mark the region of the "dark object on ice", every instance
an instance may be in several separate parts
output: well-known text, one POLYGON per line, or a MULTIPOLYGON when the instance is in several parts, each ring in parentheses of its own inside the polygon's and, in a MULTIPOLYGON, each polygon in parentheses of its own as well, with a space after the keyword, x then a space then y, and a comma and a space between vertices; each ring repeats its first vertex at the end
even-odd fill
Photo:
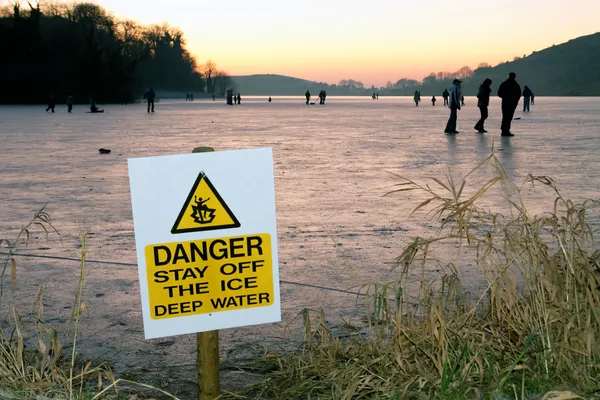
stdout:
POLYGON ((94 100, 93 101, 93 97, 90 101, 90 113, 102 113, 104 112, 103 108, 102 110, 97 107, 94 100))
POLYGON ((202 147, 197 147, 193 149, 192 153, 198 153, 209 152, 213 152, 214 150, 214 148, 206 146, 200 146, 202 147))
POLYGON ((514 118, 514 120, 520 120, 521 118, 522 117, 518 117, 514 118))
POLYGON ((98 150, 100 154, 107 154, 111 153, 111 150, 109 149, 101 148, 98 150))

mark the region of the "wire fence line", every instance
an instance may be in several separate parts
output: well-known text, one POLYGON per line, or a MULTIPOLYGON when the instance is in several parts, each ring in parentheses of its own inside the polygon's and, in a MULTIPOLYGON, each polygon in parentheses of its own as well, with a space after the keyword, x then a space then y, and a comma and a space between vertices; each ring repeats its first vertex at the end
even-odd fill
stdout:
MULTIPOLYGON (((358 296, 365 296, 367 294, 348 290, 341 289, 306 283, 283 280, 279 280, 281 284, 313 288, 322 290, 355 295, 358 296)), ((81 259, 68 257, 54 256, 35 254, 13 253, 0 252, 0 255, 5 256, 35 258, 48 259, 77 262, 81 262, 81 259)), ((139 265, 135 263, 126 263, 120 262, 84 259, 86 263, 91 263, 109 265, 114 265, 136 267, 139 265)))

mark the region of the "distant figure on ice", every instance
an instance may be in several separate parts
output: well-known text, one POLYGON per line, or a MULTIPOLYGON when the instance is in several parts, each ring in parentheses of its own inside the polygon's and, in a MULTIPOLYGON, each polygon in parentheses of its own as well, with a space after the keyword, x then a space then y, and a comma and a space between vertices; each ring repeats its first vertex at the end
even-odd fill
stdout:
POLYGON ((461 86, 462 80, 454 79, 450 94, 449 103, 450 112, 450 116, 448 121, 444 132, 448 134, 456 134, 460 133, 456 130, 457 120, 457 110, 461 110, 460 100, 461 96, 461 86))
POLYGON ((227 105, 233 105, 233 90, 227 90, 227 92, 226 101, 227 105))
POLYGON ((234 95, 233 99, 233 103, 236 104, 237 104, 237 95, 234 95))
POLYGON ((480 86, 477 95, 478 101, 477 105, 480 110, 480 119, 473 128, 480 133, 488 133, 484 128, 484 122, 488 117, 488 112, 489 100, 491 92, 491 87, 492 79, 486 78, 480 86))
POLYGON ((154 112, 155 94, 155 93, 152 88, 149 88, 144 95, 144 98, 147 99, 147 113, 154 112))
POLYGON ((239 92, 237 95, 237 104, 240 105, 241 103, 241 96, 239 92))
POLYGON ((379 93, 376 94, 376 99, 380 98, 379 97, 379 93))
POLYGON ((447 89, 444 89, 443 93, 442 94, 444 102, 444 106, 446 106, 448 105, 449 93, 447 89))
POLYGON ((271 103, 272 101, 272 99, 269 95, 268 102, 271 103))
POLYGON ((90 112, 93 113, 102 113, 105 111, 100 109, 96 106, 96 104, 92 97, 90 100, 90 112))
POLYGON ((52 112, 53 113, 55 113, 55 101, 54 94, 50 94, 48 98, 48 106, 46 110, 47 113, 50 109, 52 112))
POLYGON ((325 104, 327 95, 325 90, 323 90, 322 95, 322 103, 320 103, 324 105, 325 104))
POLYGON ((501 136, 515 136, 510 132, 511 124, 514 114, 522 93, 519 85, 516 80, 516 73, 510 72, 507 81, 502 82, 498 89, 498 95, 502 100, 502 113, 501 136))
POLYGON ((464 106, 465 104, 464 100, 464 96, 461 96, 461 105, 464 106))
POLYGON ((190 93, 190 101, 194 101, 194 97, 193 93, 190 93))
POLYGON ((414 94, 414 101, 416 105, 417 106, 418 106, 420 101, 421 101, 420 94, 420 92, 416 90, 414 94))
POLYGON ((435 95, 433 95, 431 100, 432 104, 432 106, 435 106, 436 100, 437 102, 435 95))
POLYGON ((305 94, 306 101, 306 105, 309 105, 310 99, 311 99, 311 95, 308 89, 305 94))
POLYGON ((186 97, 185 101, 188 102, 186 101, 190 101, 190 95, 186 93, 186 97))
POLYGON ((535 95, 532 91, 531 96, 531 105, 534 105, 534 101, 535 95))
POLYGON ((212 96, 213 101, 215 101, 215 96, 213 93, 212 96))
POLYGON ((73 97, 71 93, 69 93, 67 97, 66 102, 68 109, 68 113, 71 113, 72 111, 74 102, 73 97))
POLYGON ((376 99, 376 94, 375 91, 372 95, 372 99, 376 99))
POLYGON ((523 112, 529 112, 530 110, 530 101, 531 103, 532 92, 527 85, 524 86, 523 95, 524 101, 523 108, 523 112))

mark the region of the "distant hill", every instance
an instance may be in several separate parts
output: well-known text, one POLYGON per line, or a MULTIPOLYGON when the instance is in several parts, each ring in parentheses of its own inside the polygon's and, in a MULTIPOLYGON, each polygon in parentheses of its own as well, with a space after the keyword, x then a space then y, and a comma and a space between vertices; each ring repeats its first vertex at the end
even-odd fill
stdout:
POLYGON ((236 91, 246 95, 263 95, 267 96, 280 95, 295 95, 302 96, 308 89, 312 92, 315 90, 319 91, 323 89, 323 86, 329 86, 326 84, 287 76, 270 74, 259 74, 261 75, 238 76, 233 76, 232 79, 234 83, 236 91))
MULTIPOLYGON (((494 94, 501 82, 507 78, 508 73, 512 71, 517 74, 517 81, 523 86, 528 85, 536 95, 559 96, 600 96, 600 32, 591 35, 580 37, 559 45, 535 52, 528 56, 490 67, 476 69, 470 76, 463 79, 463 93, 467 95, 475 95, 478 87, 485 78, 493 79, 494 94)), ((423 96, 432 95, 440 95, 444 89, 451 86, 452 78, 439 80, 427 76, 422 82, 406 80, 411 83, 400 88, 368 88, 333 85, 285 76, 265 74, 267 75, 233 76, 233 80, 236 86, 236 91, 246 95, 302 95, 306 90, 310 90, 314 97, 320 90, 325 89, 328 95, 356 95, 367 96, 376 91, 381 95, 412 95, 418 88, 423 96)))
POLYGON ((478 86, 486 77, 493 80, 493 88, 497 89, 498 85, 507 78, 508 73, 512 71, 517 74, 517 80, 521 86, 528 85, 536 95, 567 96, 600 96, 600 33, 585 36, 533 53, 526 57, 507 63, 503 63, 491 68, 481 68, 474 71, 474 76, 465 80, 463 86, 467 94, 475 94, 478 86))

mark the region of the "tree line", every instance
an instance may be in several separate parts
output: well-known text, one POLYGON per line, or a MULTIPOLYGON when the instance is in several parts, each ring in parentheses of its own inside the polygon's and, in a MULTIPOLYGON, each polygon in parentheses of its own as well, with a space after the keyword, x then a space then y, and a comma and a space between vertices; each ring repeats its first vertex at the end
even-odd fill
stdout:
POLYGON ((330 85, 324 82, 312 83, 308 87, 311 92, 318 89, 325 89, 329 95, 372 95, 372 93, 378 93, 381 95, 410 95, 416 90, 423 90, 426 92, 434 94, 441 94, 445 88, 450 88, 454 79, 467 79, 473 77, 476 71, 481 71, 492 67, 486 63, 480 63, 476 70, 471 69, 469 66, 465 66, 454 72, 432 72, 421 81, 413 79, 401 78, 395 82, 389 81, 385 86, 377 87, 373 85, 370 87, 366 87, 363 82, 352 79, 341 79, 338 84, 330 85))
POLYGON ((214 62, 210 61, 204 65, 199 65, 187 49, 183 33, 178 29, 165 24, 159 25, 143 26, 131 20, 119 20, 98 5, 90 3, 68 4, 42 4, 12 0, 11 5, 0 10, 0 73, 4 83, 0 103, 44 103, 52 93, 59 103, 71 93, 77 102, 87 102, 92 97, 98 102, 131 102, 138 98, 149 87, 173 91, 192 92, 204 92, 221 96, 233 84, 226 72, 218 70, 214 62))

